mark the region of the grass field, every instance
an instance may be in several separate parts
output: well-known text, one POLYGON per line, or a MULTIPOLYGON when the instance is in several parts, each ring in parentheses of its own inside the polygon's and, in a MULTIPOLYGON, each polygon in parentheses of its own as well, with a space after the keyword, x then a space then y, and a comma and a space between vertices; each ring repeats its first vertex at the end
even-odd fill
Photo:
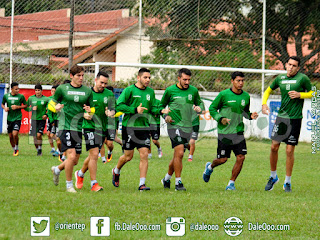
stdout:
MULTIPOLYGON (((50 236, 42 239, 90 239, 90 217, 110 216, 110 239, 168 239, 166 232, 166 217, 183 217, 186 221, 184 239, 222 239, 231 238, 224 232, 224 221, 230 217, 239 217, 243 223, 243 232, 235 238, 244 239, 319 239, 319 221, 320 217, 319 196, 319 155, 312 155, 310 144, 300 143, 296 149, 296 160, 292 179, 293 193, 286 193, 281 189, 285 175, 285 145, 282 145, 279 152, 278 173, 280 181, 271 192, 265 192, 264 188, 269 176, 269 159, 270 141, 247 141, 248 153, 241 173, 236 182, 236 191, 225 191, 235 159, 233 155, 226 164, 215 169, 209 183, 203 183, 202 176, 205 163, 212 160, 216 155, 217 139, 202 139, 198 142, 194 162, 188 162, 186 153, 182 178, 187 192, 175 192, 173 187, 168 191, 164 190, 160 182, 166 173, 168 164, 173 152, 168 138, 160 138, 164 154, 162 159, 157 158, 155 146, 153 146, 153 157, 149 164, 147 186, 151 186, 151 191, 141 193, 137 190, 139 182, 139 162, 137 151, 133 160, 126 165, 121 172, 120 188, 113 187, 111 180, 111 172, 121 153, 120 146, 116 145, 112 162, 103 165, 99 158, 97 178, 100 185, 104 187, 104 192, 91 193, 89 173, 86 174, 83 189, 75 194, 65 193, 65 172, 61 173, 59 186, 54 186, 52 179, 51 166, 60 164, 57 159, 49 155, 50 147, 45 144, 42 157, 37 157, 35 149, 26 136, 20 138, 20 155, 13 158, 7 135, 0 135, 1 168, 0 173, 0 192, 1 210, 0 239, 30 239, 30 218, 36 216, 50 216, 50 236), (161 224, 161 231, 115 231, 115 222, 121 223, 161 224), (290 230, 285 231, 248 231, 248 223, 289 224, 290 230), (86 225, 85 230, 62 230, 56 231, 54 227, 56 222, 63 223, 81 223, 86 225), (219 225, 218 231, 189 231, 192 223, 219 225)), ((74 170, 79 170, 87 154, 84 149, 78 164, 74 170)))

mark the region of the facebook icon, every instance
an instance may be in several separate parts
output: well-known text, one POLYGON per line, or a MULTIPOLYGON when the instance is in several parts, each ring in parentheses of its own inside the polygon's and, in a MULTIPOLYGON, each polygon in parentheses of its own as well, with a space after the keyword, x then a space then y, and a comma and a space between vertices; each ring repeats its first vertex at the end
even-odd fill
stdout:
POLYGON ((108 217, 91 217, 90 222, 90 235, 93 236, 110 236, 110 218, 108 217))

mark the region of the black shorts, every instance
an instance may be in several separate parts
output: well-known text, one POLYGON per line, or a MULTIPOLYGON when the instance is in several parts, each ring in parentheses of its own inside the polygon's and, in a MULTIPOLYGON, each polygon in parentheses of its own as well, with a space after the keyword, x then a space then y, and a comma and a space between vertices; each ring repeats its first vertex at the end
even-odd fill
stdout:
POLYGON ((12 131, 17 131, 19 132, 21 125, 21 120, 18 120, 14 121, 7 121, 7 131, 8 133, 12 133, 12 131))
POLYGON ((134 128, 130 127, 128 128, 123 126, 122 129, 122 135, 123 149, 126 150, 132 150, 135 148, 139 149, 140 148, 145 147, 150 149, 150 134, 149 129, 134 128))
POLYGON ((236 156, 241 154, 246 156, 247 152, 246 142, 243 135, 239 135, 235 138, 237 138, 237 141, 233 144, 231 139, 227 139, 220 136, 218 136, 218 141, 217 156, 218 160, 220 158, 230 158, 231 151, 233 151, 235 155, 236 156))
POLYGON ((53 134, 56 134, 57 133, 58 125, 58 120, 54 120, 54 121, 50 123, 48 119, 47 126, 47 131, 53 134))
POLYGON ((187 133, 178 128, 171 128, 173 129, 168 129, 168 134, 170 138, 171 142, 172 148, 174 148, 179 145, 183 144, 185 148, 186 148, 190 140, 192 132, 187 133))
POLYGON ((278 117, 277 118, 273 128, 271 135, 271 139, 280 143, 280 142, 284 142, 288 145, 298 145, 299 135, 300 135, 301 125, 302 119, 289 119, 278 117))
POLYGON ((45 128, 46 122, 46 120, 31 120, 31 124, 30 128, 29 135, 34 136, 36 136, 38 132, 39 133, 40 133, 42 136, 45 128))
POLYGON ((199 131, 199 125, 195 125, 197 126, 193 126, 193 129, 191 135, 191 139, 197 140, 198 139, 199 131))
POLYGON ((95 131, 95 129, 84 129, 84 135, 86 146, 86 151, 89 151, 90 149, 98 147, 100 149, 101 149, 103 142, 104 137, 103 136, 102 132, 98 133, 100 132, 95 131))
POLYGON ((150 134, 153 140, 159 140, 160 136, 160 124, 151 124, 150 127, 150 134))
POLYGON ((71 149, 73 148, 75 149, 77 154, 81 154, 82 148, 82 132, 67 130, 63 130, 58 132, 60 133, 58 134, 61 141, 61 152, 65 152, 67 149, 71 149))
POLYGON ((108 130, 103 132, 104 139, 108 140, 109 141, 114 141, 115 139, 116 134, 116 130, 114 129, 106 129, 108 130))

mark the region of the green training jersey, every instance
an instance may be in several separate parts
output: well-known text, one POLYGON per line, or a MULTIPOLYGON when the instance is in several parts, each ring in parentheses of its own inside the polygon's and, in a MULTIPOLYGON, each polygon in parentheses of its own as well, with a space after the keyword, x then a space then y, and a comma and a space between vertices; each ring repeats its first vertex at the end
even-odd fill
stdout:
POLYGON ((288 92, 291 91, 303 92, 307 91, 307 92, 311 90, 311 84, 310 80, 306 75, 301 73, 297 73, 294 77, 289 77, 288 78, 286 74, 282 74, 278 75, 269 87, 273 90, 280 88, 281 96, 281 105, 277 116, 284 118, 297 119, 302 119, 302 111, 304 99, 297 99, 299 98, 292 99, 289 97, 288 92))
POLYGON ((162 98, 161 103, 162 107, 166 107, 166 106, 170 107, 171 112, 169 112, 169 116, 175 121, 167 125, 168 129, 173 128, 179 127, 186 132, 191 132, 193 124, 194 116, 194 105, 200 106, 201 110, 204 111, 204 105, 200 98, 199 94, 198 89, 191 85, 186 89, 181 89, 176 85, 172 85, 166 89, 162 98))
POLYGON ((46 96, 42 95, 41 97, 36 97, 36 95, 33 95, 28 98, 26 111, 30 112, 31 110, 32 114, 31 119, 34 120, 43 120, 43 115, 46 115, 47 109, 47 107, 49 100, 46 96), (37 106, 37 110, 33 110, 33 107, 37 106))
POLYGON ((21 106, 21 104, 22 104, 26 105, 26 101, 24 95, 20 94, 13 95, 10 93, 6 93, 8 94, 5 94, 2 100, 2 104, 7 104, 7 107, 9 107, 8 115, 7 117, 7 121, 14 121, 21 120, 22 118, 22 114, 21 109, 12 110, 11 106, 14 105, 21 106))
POLYGON ((125 113, 122 123, 122 126, 126 127, 147 128, 149 127, 150 114, 160 114, 160 109, 157 105, 155 99, 155 95, 154 90, 148 87, 144 89, 140 89, 134 84, 124 89, 117 101, 117 112, 121 112, 125 113), (142 115, 137 113, 137 108, 142 102, 142 107, 147 108, 142 115))
POLYGON ((107 117, 105 113, 105 108, 108 107, 108 110, 115 110, 115 98, 113 92, 105 88, 103 92, 95 92, 93 88, 92 87, 93 99, 93 107, 95 107, 95 113, 93 116, 92 120, 88 120, 84 119, 83 122, 83 128, 86 129, 96 129, 98 132, 105 131, 108 129, 115 129, 115 119, 110 117, 107 117))
MULTIPOLYGON (((150 124, 156 125, 160 125, 160 114, 153 114, 155 115, 150 115, 150 124)), ((157 99, 155 99, 156 104, 158 107, 159 109, 161 101, 157 99)))
POLYGON ((93 96, 92 92, 90 88, 85 86, 75 87, 72 86, 70 82, 59 86, 56 90, 52 100, 57 103, 64 104, 64 106, 58 115, 59 121, 59 130, 69 130, 81 132, 82 131, 83 115, 85 111, 83 108, 85 104, 91 107, 93 106, 93 96))
MULTIPOLYGON (((52 123, 56 120, 58 120, 58 115, 57 113, 53 113, 53 112, 48 110, 48 107, 47 109, 47 113, 49 122, 52 123)), ((49 96, 48 99, 49 99, 48 102, 53 99, 53 96, 49 96)))
POLYGON ((249 110, 250 106, 250 96, 247 92, 243 91, 239 94, 234 93, 231 89, 232 88, 221 91, 211 104, 209 108, 210 115, 218 122, 218 134, 235 134, 244 132, 244 128, 243 117, 249 119, 251 118, 251 114, 249 110), (230 124, 224 125, 220 122, 222 118, 226 118, 231 119, 230 124))

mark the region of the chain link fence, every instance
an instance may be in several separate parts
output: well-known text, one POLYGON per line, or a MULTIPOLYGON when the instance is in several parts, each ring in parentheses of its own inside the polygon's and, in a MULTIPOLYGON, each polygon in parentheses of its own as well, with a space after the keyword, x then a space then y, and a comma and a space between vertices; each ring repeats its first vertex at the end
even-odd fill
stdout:
MULTIPOLYGON (((68 78, 69 54, 70 46, 73 51, 73 64, 100 62, 121 62, 228 67, 262 69, 263 2, 258 0, 174 0, 113 0, 109 1, 99 0, 60 0, 54 1, 44 0, 40 1, 16 1, 14 12, 13 37, 13 69, 12 80, 22 83, 58 84, 68 78), (69 42, 71 20, 73 15, 71 9, 74 1, 74 25, 72 41, 69 42)), ((265 59, 265 69, 284 69, 284 64, 290 55, 298 55, 302 59, 301 68, 319 88, 320 19, 318 15, 320 7, 320 1, 305 1, 267 0, 266 4, 265 59)), ((0 83, 10 83, 10 59, 11 1, 0 1, 0 29, 2 33, 0 39, 0 83)), ((194 71, 193 84, 203 91, 219 91, 230 86, 230 72, 194 71)), ((103 67, 102 69, 108 72, 114 86, 124 87, 135 78, 136 68, 103 67)), ((154 89, 163 89, 176 80, 176 70, 168 69, 153 69, 152 73, 155 79, 153 85, 154 89)), ((262 90, 261 74, 246 74, 247 81, 246 88, 247 92, 260 94, 262 90)), ((90 86, 94 78, 94 67, 88 67, 85 82, 90 86)), ((265 78, 265 89, 275 76, 269 75, 265 78)))

